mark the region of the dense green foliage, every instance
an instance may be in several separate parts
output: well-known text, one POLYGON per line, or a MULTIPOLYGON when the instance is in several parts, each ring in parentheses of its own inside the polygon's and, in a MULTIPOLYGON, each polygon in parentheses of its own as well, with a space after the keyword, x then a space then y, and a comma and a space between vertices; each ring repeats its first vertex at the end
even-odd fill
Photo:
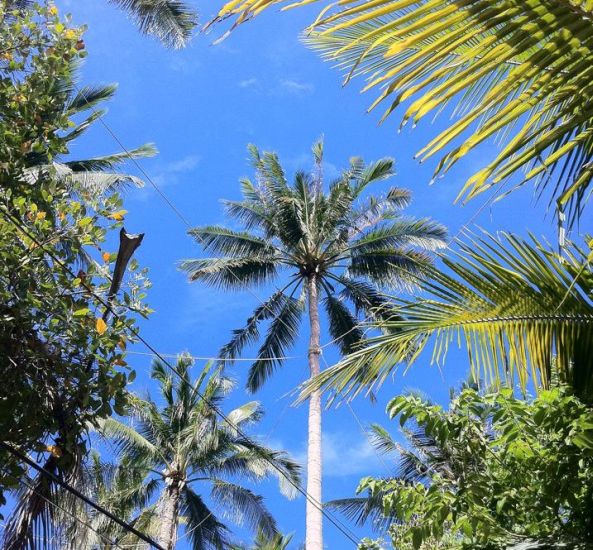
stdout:
MULTIPOLYGON (((38 6, 25 12, 4 12, 0 35, 0 356, 0 371, 3 383, 0 398, 0 430, 3 440, 24 450, 35 451, 51 471, 72 472, 85 449, 85 435, 89 426, 123 408, 126 398, 125 385, 132 374, 125 367, 125 346, 135 319, 128 312, 148 313, 142 302, 145 279, 141 272, 128 281, 123 298, 114 298, 113 307, 120 315, 107 324, 102 319, 105 309, 91 294, 105 295, 110 285, 110 265, 117 255, 102 249, 109 233, 120 227, 124 213, 121 199, 115 192, 97 193, 97 187, 85 186, 85 178, 71 177, 72 169, 62 170, 56 159, 68 154, 68 144, 74 130, 85 131, 72 120, 72 83, 74 63, 84 55, 82 31, 59 19, 55 8, 38 6)), ((21 469, 3 452, 0 459, 5 468, 0 474, 0 489, 16 482, 21 469)), ((128 178, 111 174, 102 191, 112 190, 128 178)))
POLYGON ((483 395, 474 389, 465 389, 455 396, 448 411, 415 394, 394 398, 387 407, 390 417, 398 417, 402 427, 412 423, 413 445, 406 453, 407 474, 391 479, 363 479, 358 490, 380 499, 383 515, 393 521, 389 530, 394 548, 475 548, 494 549, 529 540, 563 542, 573 545, 593 543, 593 410, 574 397, 565 387, 556 387, 531 400, 515 397, 510 390, 483 395))

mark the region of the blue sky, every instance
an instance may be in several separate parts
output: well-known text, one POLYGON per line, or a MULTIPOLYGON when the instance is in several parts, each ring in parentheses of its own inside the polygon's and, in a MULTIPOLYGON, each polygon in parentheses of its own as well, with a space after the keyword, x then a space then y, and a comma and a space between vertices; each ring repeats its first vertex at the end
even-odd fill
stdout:
MULTIPOLYGON (((211 45, 214 36, 199 36, 183 51, 168 51, 155 41, 139 35, 132 23, 105 0, 62 0, 57 3, 62 11, 72 13, 75 21, 90 26, 85 38, 89 55, 81 69, 81 84, 119 82, 117 97, 110 104, 106 122, 127 148, 154 141, 161 154, 141 162, 144 169, 193 225, 225 223, 220 198, 239 198, 238 178, 251 174, 245 146, 251 142, 263 149, 277 151, 288 171, 311 167, 310 145, 324 134, 328 173, 346 165, 349 157, 356 155, 371 160, 386 156, 395 157, 398 175, 390 182, 413 190, 414 202, 407 214, 431 217, 446 225, 454 235, 476 212, 487 197, 481 197, 464 207, 452 203, 462 183, 493 154, 495 145, 489 143, 431 187, 429 183, 436 159, 421 166, 411 157, 447 121, 445 116, 397 134, 401 110, 379 128, 378 113, 364 114, 373 96, 359 94, 360 83, 356 81, 342 89, 340 75, 299 42, 298 34, 315 12, 315 7, 282 14, 271 12, 238 30, 219 46, 211 45)), ((215 291, 199 284, 189 284, 176 267, 180 260, 201 255, 197 246, 186 234, 186 227, 155 191, 149 187, 126 194, 127 230, 147 234, 136 256, 148 268, 153 285, 147 301, 156 311, 142 326, 142 335, 164 354, 187 351, 197 356, 212 356, 229 337, 231 329, 239 327, 270 288, 233 294, 215 291)), ((361 476, 386 474, 385 465, 375 456, 348 407, 327 411, 324 420, 325 477, 324 500, 352 496, 361 476)), ((286 394, 302 380, 306 371, 306 329, 285 366, 258 395, 268 414, 252 433, 288 450, 301 460, 305 457, 306 408, 293 408, 286 394)), ((383 387, 374 406, 360 397, 352 404, 361 422, 389 424, 384 412, 386 401, 406 388, 418 388, 444 404, 451 388, 468 374, 464 353, 452 353, 441 373, 422 359, 406 376, 397 375, 383 387)), ((476 221, 482 228, 527 234, 527 230, 554 242, 556 231, 551 215, 545 218, 545 203, 535 204, 528 187, 504 201, 482 211, 476 221)), ((260 486, 284 533, 295 532, 295 544, 304 540, 304 498, 288 501, 280 496, 274 483, 260 486)), ((74 157, 114 152, 120 148, 99 124, 73 150, 74 157)), ((141 393, 155 389, 147 376, 151 357, 131 354, 130 363, 139 373, 133 389, 141 393)), ((239 363, 231 371, 239 386, 230 399, 228 408, 254 398, 242 390, 248 363, 239 363)), ((335 527, 325 523, 326 548, 341 549, 353 546, 335 527)), ((197 3, 203 21, 213 14, 216 4, 197 3)), ((337 359, 336 350, 329 347, 323 352, 329 365, 337 359)), ((370 530, 351 527, 359 537, 371 535, 370 530)), ((248 532, 238 529, 238 537, 248 541, 248 532)), ((322 341, 331 340, 325 331, 322 341)))

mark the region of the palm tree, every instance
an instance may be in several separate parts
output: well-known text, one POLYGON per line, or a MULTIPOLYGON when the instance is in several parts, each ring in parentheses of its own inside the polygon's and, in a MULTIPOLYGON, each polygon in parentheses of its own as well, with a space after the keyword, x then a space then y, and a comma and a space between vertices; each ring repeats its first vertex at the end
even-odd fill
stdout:
POLYGON ((452 258, 443 258, 447 271, 432 268, 430 276, 419 285, 426 295, 419 299, 395 300, 394 308, 399 316, 375 324, 385 333, 369 340, 367 347, 357 351, 320 375, 305 391, 305 395, 326 388, 352 395, 383 381, 399 362, 412 364, 429 343, 433 344, 432 361, 443 364, 451 341, 465 342, 474 380, 483 379, 488 386, 500 385, 501 379, 513 387, 517 380, 524 389, 529 381, 539 387, 549 388, 555 370, 563 382, 568 383, 579 397, 590 402, 593 398, 593 274, 591 270, 593 252, 588 253, 574 246, 563 256, 550 250, 533 238, 528 242, 511 235, 496 237, 487 234, 481 238, 474 236, 467 243, 462 242, 452 258))
MULTIPOLYGON (((125 11, 134 21, 142 33, 154 36, 169 48, 181 48, 186 46, 197 23, 196 12, 191 9, 187 3, 181 0, 107 0, 125 11)), ((33 0, 6 0, 7 9, 23 10, 33 4, 33 0)))
MULTIPOLYGON (((320 335, 320 303, 324 306, 329 319, 329 332, 343 353, 351 352, 364 338, 357 317, 358 312, 379 317, 389 317, 388 301, 379 293, 380 286, 411 286, 430 263, 430 257, 425 251, 443 247, 446 231, 442 226, 427 219, 414 220, 402 217, 399 211, 410 202, 410 192, 393 187, 381 198, 370 197, 366 202, 359 202, 368 185, 388 179, 393 173, 393 159, 382 159, 367 166, 360 158, 351 159, 351 165, 329 187, 328 193, 323 190, 323 143, 318 141, 313 148, 315 167, 313 173, 298 172, 290 185, 275 153, 261 155, 255 147, 250 147, 257 178, 257 184, 246 179, 241 182, 243 201, 225 201, 227 213, 245 226, 245 231, 235 231, 218 225, 191 229, 190 234, 206 249, 222 256, 213 258, 185 260, 180 267, 189 274, 190 281, 199 281, 223 289, 241 289, 273 281, 283 268, 288 272, 288 282, 255 310, 245 327, 234 331, 232 339, 219 351, 223 361, 237 357, 245 347, 259 338, 258 328, 262 321, 270 320, 269 328, 248 375, 247 387, 252 392, 258 390, 283 362, 282 357, 298 336, 300 322, 307 303, 310 334, 308 357, 310 377, 319 375, 320 335), (348 302, 354 305, 354 313, 347 306, 348 302)), ((313 501, 307 500, 306 550, 322 550, 322 514, 319 504, 321 500, 321 394, 315 391, 310 395, 307 472, 307 491, 313 501)))
POLYGON ((271 538, 277 534, 276 523, 260 496, 228 478, 239 476, 252 481, 259 481, 272 475, 278 476, 282 490, 290 495, 299 482, 299 467, 284 452, 265 447, 244 435, 244 427, 259 420, 263 414, 258 402, 249 402, 229 412, 226 420, 219 421, 217 412, 234 384, 224 375, 222 367, 215 368, 209 363, 199 373, 194 383, 189 379, 192 359, 184 354, 177 359, 176 369, 179 376, 174 375, 160 359, 153 362, 152 377, 158 382, 164 403, 162 408, 150 399, 133 398, 130 412, 137 426, 130 426, 111 417, 103 422, 102 432, 116 443, 124 461, 149 472, 145 482, 158 483, 159 495, 147 532, 154 532, 159 543, 168 550, 174 549, 181 518, 185 523, 186 535, 195 549, 225 549, 230 547, 230 532, 222 520, 229 519, 237 523, 247 522, 251 528, 271 538), (203 497, 204 490, 208 491, 214 508, 203 497))
POLYGON ((286 550, 293 537, 292 534, 287 535, 283 535, 279 533, 272 537, 271 538, 266 536, 262 533, 258 532, 254 540, 253 545, 245 546, 236 546, 231 550, 286 550))
MULTIPOLYGON (((420 482, 429 485, 433 476, 437 475, 446 480, 455 481, 469 466, 478 466, 465 456, 460 456, 457 448, 447 440, 440 441, 432 434, 428 432, 424 424, 416 423, 413 428, 402 427, 400 430, 404 438, 403 444, 397 442, 385 428, 378 424, 372 424, 369 429, 369 440, 377 454, 385 457, 388 463, 395 465, 392 474, 383 478, 387 481, 396 480, 408 484, 420 482)), ((326 508, 334 509, 342 513, 349 519, 360 525, 370 522, 376 531, 385 531, 398 519, 393 515, 384 515, 383 496, 387 493, 380 491, 371 492, 367 488, 364 495, 330 501, 325 504, 326 508)), ((408 398, 418 398, 429 406, 433 403, 422 392, 408 392, 408 398)), ((472 380, 462 385, 462 389, 468 387, 476 387, 472 380)), ((451 399, 455 398, 456 392, 451 391, 451 399)))
MULTIPOLYGON (((590 193, 593 170, 593 93, 590 75, 593 62, 593 5, 587 0, 375 0, 362 0, 358 2, 338 2, 325 6, 304 39, 347 73, 347 81, 353 76, 368 77, 364 90, 380 89, 371 109, 386 102, 382 121, 407 99, 413 99, 403 117, 403 124, 410 120, 415 124, 452 101, 459 103, 455 111, 458 119, 425 146, 417 155, 423 159, 447 150, 437 166, 436 174, 443 173, 487 139, 496 135, 508 136, 513 127, 518 130, 510 137, 503 138, 503 148, 490 163, 470 178, 461 190, 459 198, 469 199, 492 187, 503 193, 502 183, 515 174, 518 185, 532 179, 538 195, 547 190, 551 202, 561 212, 566 210, 571 220, 577 217, 590 193)), ((235 25, 251 19, 270 6, 282 4, 284 0, 243 0, 224 4, 214 22, 235 16, 235 25)), ((304 5, 310 2, 302 1, 290 5, 304 5)))

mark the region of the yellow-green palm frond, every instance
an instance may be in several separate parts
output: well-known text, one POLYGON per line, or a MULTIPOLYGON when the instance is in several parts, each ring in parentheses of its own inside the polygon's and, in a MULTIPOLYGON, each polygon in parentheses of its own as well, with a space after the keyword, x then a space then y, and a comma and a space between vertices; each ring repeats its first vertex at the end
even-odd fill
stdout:
POLYGON ((397 316, 373 322, 373 327, 384 331, 381 335, 368 340, 368 346, 357 351, 323 373, 304 388, 305 395, 314 389, 330 389, 342 395, 352 396, 378 386, 402 364, 408 369, 428 346, 432 346, 432 363, 443 365, 452 342, 466 347, 474 379, 481 380, 488 386, 502 383, 518 384, 525 389, 530 382, 536 387, 548 387, 552 368, 573 387, 577 393, 589 399, 593 398, 593 272, 591 268, 592 254, 587 255, 576 247, 565 258, 548 249, 532 237, 528 241, 509 235, 496 237, 487 235, 480 237, 473 236, 450 257, 444 258, 445 270, 432 269, 432 276, 419 284, 425 297, 411 300, 395 300, 397 316))
MULTIPOLYGON (((341 0, 325 7, 310 28, 306 40, 350 76, 363 75, 367 80, 364 90, 379 90, 370 108, 384 106, 382 121, 402 103, 408 104, 401 123, 417 123, 426 116, 435 114, 451 101, 457 102, 456 117, 449 127, 429 142, 417 155, 422 160, 440 154, 435 174, 444 174, 460 159, 489 138, 501 137, 502 148, 486 166, 469 178, 459 194, 459 199, 468 200, 513 176, 513 183, 535 182, 538 194, 547 189, 548 199, 576 219, 590 191, 593 173, 593 3, 589 0, 398 0, 341 0)), ((218 20, 233 16, 235 26, 281 0, 232 0, 220 10, 218 20)), ((295 5, 307 4, 312 0, 303 0, 295 5)))

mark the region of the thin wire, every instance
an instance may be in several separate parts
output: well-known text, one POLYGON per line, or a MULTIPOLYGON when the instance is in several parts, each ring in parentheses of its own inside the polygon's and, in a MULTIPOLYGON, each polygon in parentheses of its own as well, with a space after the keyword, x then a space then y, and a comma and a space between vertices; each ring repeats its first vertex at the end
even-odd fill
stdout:
MULTIPOLYGON (((125 146, 115 133, 103 119, 99 115, 98 120, 132 162, 155 190, 183 223, 191 230, 192 226, 188 220, 175 205, 169 197, 165 194, 125 146)), ((94 115, 99 113, 88 100, 84 93, 77 84, 73 82, 72 85, 73 87, 85 101, 94 115)), ((261 299, 251 288, 247 287, 246 290, 267 310, 275 317, 274 311, 270 308, 268 304, 261 299)), ((239 277, 227 266, 224 268, 239 282, 241 282, 239 277)), ((249 328, 256 320, 255 316, 245 329, 249 328)), ((280 318, 280 322, 288 329, 291 328, 280 318)))
POLYGON ((104 508, 61 479, 56 475, 36 463, 22 452, 3 441, 0 441, 0 447, 4 449, 40 473, 59 485, 70 493, 110 519, 142 540, 148 543, 159 550, 166 550, 150 537, 139 531, 132 526, 104 508))
MULTIPOLYGON (((123 550, 122 546, 121 546, 115 541, 113 541, 105 535, 101 533, 95 529, 88 523, 78 517, 73 513, 56 503, 50 500, 45 496, 39 492, 24 479, 26 478, 21 478, 17 481, 19 481, 29 488, 30 492, 31 491, 40 497, 50 505, 59 509, 65 513, 70 516, 75 520, 97 534, 100 537, 109 544, 114 546, 123 550)), ((6 528, 6 525, 3 524, 3 527, 6 528)), ((54 537, 49 541, 51 541, 54 537)))
MULTIPOLYGON (((276 356, 268 358, 247 358, 243 357, 239 358, 231 358, 211 356, 197 356, 184 353, 173 354, 161 353, 161 356, 176 359, 180 354, 195 360, 216 361, 241 362, 267 361, 286 360, 306 359, 306 356, 276 356)), ((136 351, 127 351, 128 354, 131 354, 143 356, 156 356, 153 353, 136 351)))
MULTIPOLYGON (((348 533, 339 519, 334 519, 330 513, 323 509, 322 503, 317 502, 309 493, 292 480, 283 470, 267 457, 262 457, 267 462, 330 521, 337 528, 357 546, 360 541, 355 537, 348 533)), ((9 212, 2 210, 6 217, 24 234, 30 239, 62 268, 74 278, 77 277, 69 266, 47 249, 29 232, 20 225, 9 212)), ((191 385, 190 381, 179 371, 174 367, 133 327, 127 326, 127 330, 157 357, 174 373, 183 381, 191 385)), ((251 443, 256 443, 240 429, 217 405, 213 403, 199 391, 194 391, 217 414, 243 438, 251 443)), ((113 310, 110 304, 97 295, 91 287, 84 281, 80 283, 97 302, 107 309, 117 320, 121 320, 121 316, 113 310)), ((134 529, 130 527, 133 532, 145 540, 141 534, 134 529)), ((54 476, 58 483, 69 486, 54 476)), ((0 441, 0 445, 10 449, 6 444, 0 441)), ((41 468, 31 461, 35 468, 41 468)), ((118 523, 122 521, 113 516, 118 523)), ((155 545, 159 549, 163 550, 161 546, 155 545)), ((82 498, 87 499, 80 492, 82 498)))
MULTIPOLYGON (((189 221, 174 204, 170 198, 162 191, 140 164, 132 155, 115 133, 103 119, 99 116, 98 120, 112 137, 155 190, 185 225, 190 228, 192 227, 189 221)), ((461 227, 446 245, 445 249, 449 248, 455 240, 481 213, 500 193, 504 189, 508 182, 506 179, 497 190, 493 190, 491 195, 474 213, 461 227)), ((323 349, 338 341, 351 332, 367 324, 371 316, 370 313, 361 321, 352 327, 342 335, 320 346, 323 349)), ((266 309, 275 317, 274 313, 267 303, 262 300, 251 288, 247 287, 246 290, 266 309)), ((90 103, 81 89, 73 82, 73 86, 89 106, 94 115, 97 111, 90 103)), ((230 268, 225 267, 228 273, 232 275, 240 283, 239 278, 230 268)), ((251 322, 244 328, 247 329, 257 319, 253 318, 251 322)), ((286 328, 290 329, 282 319, 277 318, 286 328)), ((268 360, 275 360, 274 357, 268 360)), ((225 358, 225 362, 230 360, 225 358)))

